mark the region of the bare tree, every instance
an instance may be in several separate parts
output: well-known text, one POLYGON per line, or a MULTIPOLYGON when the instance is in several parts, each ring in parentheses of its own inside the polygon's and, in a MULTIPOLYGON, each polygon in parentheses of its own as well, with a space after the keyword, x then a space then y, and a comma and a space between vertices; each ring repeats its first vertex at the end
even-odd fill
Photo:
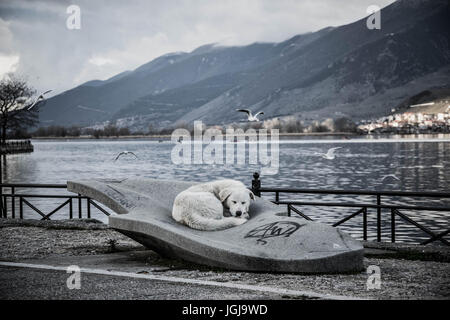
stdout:
POLYGON ((9 77, 0 81, 0 118, 1 138, 1 142, 5 143, 8 131, 20 131, 34 125, 38 122, 38 110, 37 106, 30 110, 28 109, 36 104, 31 99, 35 92, 25 81, 15 77, 9 77))

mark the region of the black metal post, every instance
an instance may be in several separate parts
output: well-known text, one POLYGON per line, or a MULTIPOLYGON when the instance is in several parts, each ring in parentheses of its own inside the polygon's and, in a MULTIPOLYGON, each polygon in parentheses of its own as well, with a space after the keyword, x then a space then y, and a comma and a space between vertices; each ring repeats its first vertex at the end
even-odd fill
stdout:
POLYGON ((90 198, 88 198, 86 199, 87 203, 87 218, 90 219, 91 217, 91 211, 90 202, 90 198))
MULTIPOLYGON (((381 208, 379 207, 377 209, 377 242, 381 242, 381 208)), ((378 193, 377 198, 377 206, 379 206, 381 205, 381 197, 378 193)))
POLYGON ((6 218, 6 211, 4 209, 4 199, 2 190, 3 188, 1 185, 0 190, 1 188, 0 199, 0 216, 3 216, 1 217, 6 218))
POLYGON ((19 197, 19 211, 20 219, 23 219, 23 201, 22 197, 19 197))
POLYGON ((70 198, 69 209, 69 219, 73 219, 73 202, 72 200, 74 199, 70 198))
POLYGON ((4 208, 4 217, 7 218, 7 198, 8 197, 4 196, 4 204, 3 202, 4 208))
POLYGON ((3 200, 3 175, 2 158, 0 153, 0 216, 3 216, 3 218, 6 218, 6 212, 4 211, 3 200))
POLYGON ((367 241, 367 207, 364 207, 363 212, 363 240, 367 241))
POLYGON ((3 174, 2 159, 0 154, 0 216, 3 216, 3 218, 6 218, 6 214, 3 211, 3 174))
POLYGON ((11 206, 12 214, 12 218, 15 218, 15 195, 14 197, 15 192, 15 188, 13 187, 11 187, 11 206))
POLYGON ((81 199, 81 194, 78 194, 79 198, 78 199, 78 203, 79 217, 81 220, 82 216, 82 212, 81 199))
POLYGON ((394 243, 395 243, 395 210, 393 209, 391 209, 391 242, 394 243))
POLYGON ((252 187, 252 191, 256 197, 257 196, 260 197, 261 195, 260 189, 261 187, 261 182, 259 179, 260 176, 258 172, 256 172, 253 174, 252 187))

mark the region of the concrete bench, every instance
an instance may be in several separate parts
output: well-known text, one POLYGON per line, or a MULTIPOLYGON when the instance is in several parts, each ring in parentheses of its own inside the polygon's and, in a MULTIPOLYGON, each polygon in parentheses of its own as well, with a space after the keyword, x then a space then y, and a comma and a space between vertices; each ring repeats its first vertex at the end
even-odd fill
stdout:
POLYGON ((240 226, 220 231, 201 231, 192 229, 173 220, 171 214, 174 199, 178 193, 195 184, 194 182, 167 181, 150 179, 127 179, 122 181, 106 180, 68 181, 68 190, 91 198, 107 206, 117 214, 109 217, 109 225, 113 228, 166 257, 182 259, 199 264, 228 269, 251 271, 309 273, 335 273, 360 271, 363 267, 363 245, 338 229, 327 225, 307 221, 300 217, 287 217, 285 208, 259 198, 250 206, 250 221, 240 226))

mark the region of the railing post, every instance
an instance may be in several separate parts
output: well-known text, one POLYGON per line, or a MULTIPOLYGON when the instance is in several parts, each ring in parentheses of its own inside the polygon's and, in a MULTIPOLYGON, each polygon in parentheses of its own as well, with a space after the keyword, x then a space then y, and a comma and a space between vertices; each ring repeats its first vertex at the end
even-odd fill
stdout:
POLYGON ((366 241, 367 241, 367 207, 364 207, 363 210, 363 240, 366 241))
POLYGON ((3 145, 4 144, 0 143, 0 181, 0 216, 3 216, 3 218, 6 218, 6 216, 4 212, 3 211, 3 178, 2 159, 2 151, 3 145))
POLYGON ((252 187, 252 191, 254 194, 254 195, 259 197, 261 196, 260 189, 261 185, 261 181, 259 179, 259 174, 260 173, 256 172, 253 174, 252 187))
MULTIPOLYGON (((6 218, 6 215, 4 211, 3 200, 4 202, 3 195, 3 187, 0 181, 0 216, 4 218, 6 218)), ((1 170, 1 165, 0 164, 0 171, 1 170)), ((1 157, 0 159, 0 163, 1 163, 1 157)), ((0 176, 1 175, 1 171, 0 172, 0 176)))
POLYGON ((277 204, 279 201, 279 193, 278 191, 275 193, 276 199, 277 204))
POLYGON ((288 217, 291 217, 291 208, 289 204, 287 206, 287 211, 288 217))
POLYGON ((261 187, 261 182, 259 178, 260 176, 258 172, 256 172, 253 174, 252 187, 252 191, 255 195, 256 196, 260 197, 261 195, 260 189, 261 187))
POLYGON ((395 209, 391 209, 391 242, 394 243, 395 243, 395 209))
POLYGON ((377 207, 378 205, 377 212, 377 242, 381 242, 381 208, 379 207, 381 204, 381 195, 379 194, 377 194, 377 207))
POLYGON ((20 219, 23 219, 23 199, 20 195, 19 200, 19 211, 20 219))
POLYGON ((4 196, 4 217, 7 218, 7 198, 8 197, 4 196))
POLYGON ((15 218, 15 195, 14 197, 15 191, 15 187, 11 187, 11 206, 12 214, 12 218, 15 218))
POLYGON ((73 219, 73 198, 70 198, 69 209, 69 219, 73 219))
POLYGON ((79 219, 83 218, 82 217, 82 213, 81 198, 81 194, 78 194, 78 203, 79 219))
POLYGON ((87 204, 87 218, 90 219, 91 217, 91 211, 90 202, 90 198, 86 198, 87 204))

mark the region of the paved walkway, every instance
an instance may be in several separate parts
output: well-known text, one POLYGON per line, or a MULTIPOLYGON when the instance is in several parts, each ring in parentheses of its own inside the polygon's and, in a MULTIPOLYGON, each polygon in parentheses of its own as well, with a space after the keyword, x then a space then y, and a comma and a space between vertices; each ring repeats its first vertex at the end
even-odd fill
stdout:
POLYGON ((366 271, 350 274, 305 275, 295 274, 256 273, 220 270, 164 258, 102 224, 89 221, 54 222, 16 221, 0 219, 0 291, 0 299, 210 299, 305 299, 354 297, 362 299, 448 299, 450 295, 449 248, 420 247, 383 245, 368 250, 364 263, 364 267, 379 266, 381 274, 381 285, 379 289, 367 290, 368 275, 366 271), (81 290, 69 290, 66 285, 68 275, 65 268, 74 264, 81 267, 81 290), (421 261, 416 258, 424 258, 432 261, 421 261))
MULTIPOLYGON (((344 299, 354 299, 353 297, 329 295, 306 291, 291 290, 267 286, 263 286, 175 277, 161 275, 144 271, 137 272, 112 270, 111 266, 106 266, 103 257, 99 257, 97 268, 80 267, 79 289, 69 289, 67 282, 69 278, 73 276, 73 270, 68 272, 69 263, 62 267, 64 261, 59 261, 58 265, 30 263, 0 262, 0 299, 138 299, 179 299, 183 300, 194 299, 231 299, 235 300, 246 299, 344 299)), ((120 259, 130 257, 126 254, 116 254, 114 258, 120 259)), ((128 268, 123 265, 119 269, 135 269, 135 266, 128 268)), ((90 263, 96 260, 89 257, 90 263)))

